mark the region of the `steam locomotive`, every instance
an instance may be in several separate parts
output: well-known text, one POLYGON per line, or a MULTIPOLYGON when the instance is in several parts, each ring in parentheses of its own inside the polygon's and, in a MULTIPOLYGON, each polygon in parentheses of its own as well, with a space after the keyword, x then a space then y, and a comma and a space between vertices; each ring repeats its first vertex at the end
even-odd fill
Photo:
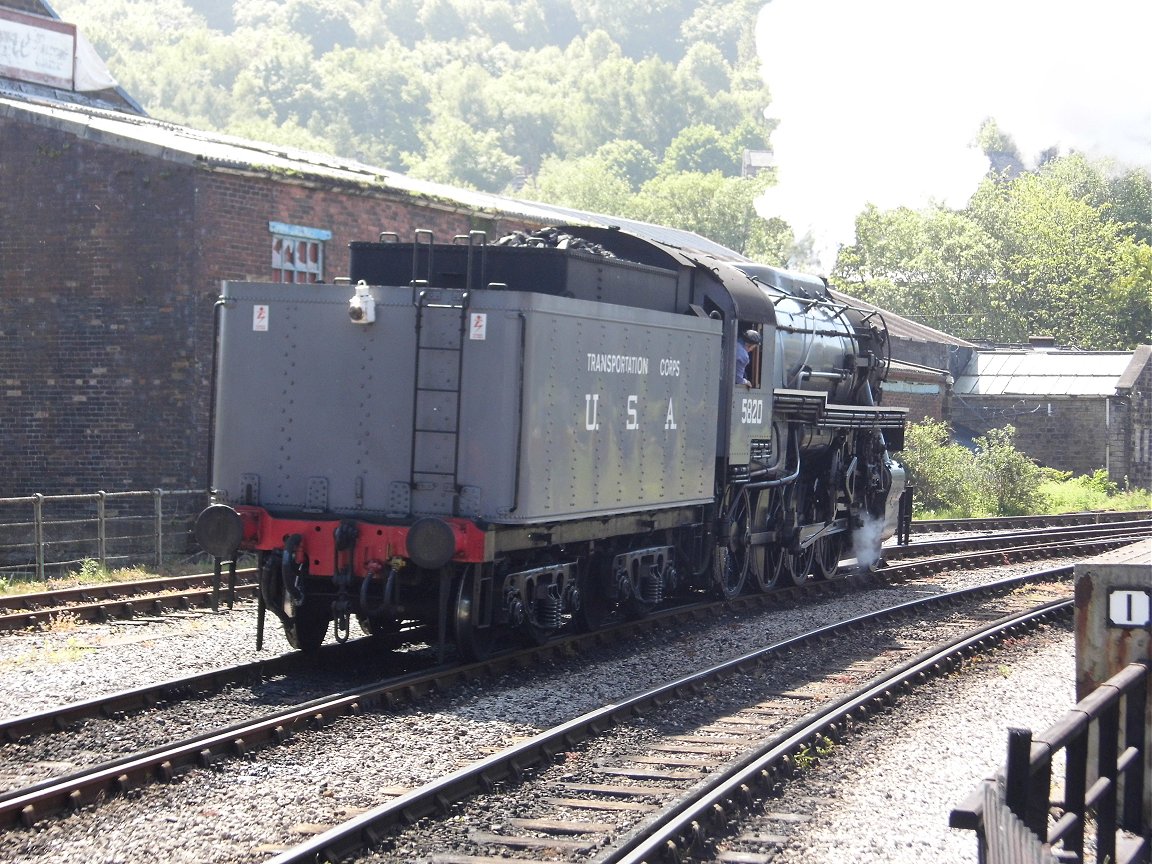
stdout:
POLYGON ((879 407, 890 358, 882 316, 832 300, 826 282, 637 230, 570 225, 490 242, 478 231, 438 244, 429 231, 351 244, 350 278, 319 286, 225 282, 218 307, 211 478, 213 502, 198 518, 195 535, 218 560, 234 560, 239 549, 259 552, 260 608, 277 616, 291 646, 316 650, 333 624, 336 639, 348 639, 353 616, 365 633, 384 638, 422 625, 441 649, 480 659, 510 635, 543 641, 564 628, 597 628, 614 616, 641 617, 672 596, 709 591, 724 598, 835 575, 841 558, 875 561, 881 540, 895 531, 904 472, 889 454, 903 447, 905 409, 879 407), (741 335, 754 343, 740 381, 736 375, 741 335))

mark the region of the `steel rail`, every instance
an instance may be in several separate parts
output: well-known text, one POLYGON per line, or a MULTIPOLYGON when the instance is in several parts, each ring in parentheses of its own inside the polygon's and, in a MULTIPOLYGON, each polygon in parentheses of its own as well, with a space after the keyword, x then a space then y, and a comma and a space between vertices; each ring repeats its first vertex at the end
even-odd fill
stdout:
MULTIPOLYGON (((113 620, 130 620, 138 617, 160 616, 167 611, 191 611, 196 608, 212 609, 218 604, 212 588, 189 590, 158 595, 144 595, 10 614, 0 616, 0 631, 12 631, 47 625, 61 618, 68 618, 97 623, 113 620)), ((235 586, 235 598, 248 599, 256 596, 257 587, 254 583, 235 586)))
MULTIPOLYGON (((229 686, 265 680, 271 677, 299 671, 302 664, 302 655, 293 652, 239 665, 212 670, 188 677, 173 679, 67 704, 44 711, 0 719, 0 741, 15 742, 30 736, 66 731, 79 722, 96 717, 108 717, 151 709, 164 702, 218 692, 229 686)), ((333 654, 340 646, 323 646, 323 654, 333 654)), ((0 793, 1 800, 8 793, 0 793)))
MULTIPOLYGON (((552 656, 554 652, 567 652, 612 638, 616 633, 633 634, 677 617, 689 619, 718 614, 733 608, 760 608, 771 603, 785 605, 806 596, 825 596, 858 590, 870 581, 866 578, 832 579, 765 594, 744 595, 732 601, 695 604, 659 612, 635 622, 627 622, 532 649, 500 655, 482 663, 462 667, 440 665, 432 670, 376 683, 272 715, 142 754, 134 755, 62 778, 56 778, 0 796, 0 827, 21 822, 28 824, 60 809, 75 808, 150 782, 169 780, 177 770, 214 763, 233 755, 283 742, 299 728, 327 724, 335 717, 418 698, 423 693, 448 689, 461 680, 472 680, 552 656)), ((5 737, 20 736, 20 720, 30 729, 63 728, 83 716, 82 703, 4 723, 5 737)), ((167 682, 118 694, 121 705, 152 704, 164 694, 179 694, 182 682, 167 682)), ((879 578, 895 583, 905 576, 925 572, 925 561, 885 568, 879 578)), ((973 592, 987 591, 1016 580, 1010 579, 966 590, 973 592)), ((1109 548, 1123 541, 1093 541, 1090 549, 1109 548)), ((1001 564, 1007 553, 999 550, 988 554, 1001 564)), ((259 662, 236 668, 247 675, 259 662)), ((933 564, 933 570, 946 569, 951 562, 933 564)), ((1032 574, 1025 580, 1060 577, 1032 574)), ((209 678, 214 673, 204 673, 191 681, 209 678)), ((1072 572, 1070 567, 1043 572, 1072 572)), ((971 555, 961 559, 971 567, 971 555)), ((208 687, 212 684, 196 683, 192 686, 208 687)), ((964 596, 964 592, 939 596, 964 596)))
POLYGON ((1136 511, 1083 511, 1072 513, 1025 516, 1010 516, 954 519, 914 520, 913 525, 915 533, 959 531, 1000 530, 1005 528, 1020 527, 1044 527, 1071 524, 1105 524, 1109 522, 1130 519, 1152 519, 1152 510, 1138 510, 1136 511))
MULTIPOLYGON (((501 780, 519 781, 525 769, 545 762, 587 738, 645 711, 701 689, 708 682, 750 671, 785 654, 834 637, 848 630, 868 627, 936 606, 946 606, 962 600, 1008 592, 1028 583, 1069 577, 1074 569, 1069 565, 909 602, 827 626, 782 641, 595 710, 384 803, 269 860, 266 864, 318 864, 345 859, 381 842, 389 830, 433 814, 446 812, 452 803, 491 788, 501 780)), ((922 663, 908 677, 913 677, 932 664, 922 663)), ((641 831, 646 835, 651 826, 645 826, 641 831)))
POLYGON ((1152 533, 1152 519, 1139 520, 1129 520, 1101 525, 1083 525, 1039 528, 1003 533, 952 538, 919 540, 905 545, 887 546, 882 549, 884 558, 889 562, 916 556, 941 555, 950 550, 983 549, 995 549, 1030 543, 1038 545, 1043 541, 1057 542, 1098 537, 1131 535, 1138 538, 1152 533))
MULTIPOLYGON (((85 621, 128 619, 143 615, 160 615, 171 609, 188 610, 194 607, 215 607, 220 597, 213 587, 213 574, 192 575, 89 585, 36 593, 0 595, 0 631, 24 629, 49 623, 62 615, 85 621)), ((1000 520, 937 520, 959 525, 991 527, 990 523, 1017 520, 1012 525, 1043 525, 1029 532, 1032 542, 1043 536, 1060 536, 1061 532, 1094 534, 1109 531, 1146 531, 1152 529, 1152 516, 1140 519, 1141 513, 1103 513, 1097 522, 1082 524, 1058 517, 1004 517, 1000 520), (1061 527, 1050 527, 1048 520, 1056 520, 1061 527)), ((915 555, 937 555, 945 549, 979 545, 1000 548, 1013 545, 1029 534, 1015 533, 1006 535, 922 541, 911 545, 884 547, 884 559, 893 562, 915 555)), ((236 597, 246 599, 255 595, 256 585, 245 580, 235 585, 236 597)), ((255 567, 237 570, 237 577, 249 578, 255 574, 255 567)), ((1085 514, 1071 514, 1082 519, 1085 514)))
POLYGON ((1090 556, 1121 546, 1132 544, 1145 537, 1146 533, 1112 535, 1070 542, 1054 542, 966 552, 887 565, 875 571, 875 575, 884 580, 897 583, 907 578, 934 574, 955 569, 967 569, 1011 563, 1025 563, 1049 557, 1090 556))
MULTIPOLYGON (((120 600, 137 595, 160 594, 166 592, 212 587, 214 576, 210 573, 89 584, 40 592, 17 593, 0 595, 0 609, 6 613, 35 612, 46 608, 58 609, 73 603, 87 603, 102 600, 120 600)), ((254 576, 257 569, 251 567, 237 569, 237 575, 254 576)))
POLYGON ((1022 632, 1057 617, 1071 617, 1075 607, 1072 599, 1052 600, 1034 609, 1008 615, 971 633, 928 651, 866 684, 862 689, 817 710, 691 791, 689 795, 645 825, 642 831, 597 860, 597 864, 640 864, 665 860, 671 852, 682 852, 698 844, 711 824, 723 823, 754 795, 753 791, 792 774, 796 754, 826 737, 838 742, 851 724, 895 703, 901 693, 954 669, 963 657, 977 654, 1011 634, 1022 632))

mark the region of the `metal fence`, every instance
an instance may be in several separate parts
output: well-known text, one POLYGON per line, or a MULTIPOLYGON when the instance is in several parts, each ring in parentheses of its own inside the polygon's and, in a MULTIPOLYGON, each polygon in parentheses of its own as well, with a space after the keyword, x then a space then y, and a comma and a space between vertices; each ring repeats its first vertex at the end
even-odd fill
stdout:
POLYGON ((144 566, 162 568, 175 560, 199 555, 191 533, 196 514, 209 503, 206 490, 155 490, 147 491, 107 492, 65 495, 36 495, 14 498, 0 498, 0 578, 42 580, 81 568, 89 561, 104 569, 144 566))
POLYGON ((1137 661, 1101 685, 1043 734, 1035 737, 1028 729, 1010 729, 1007 764, 995 779, 986 780, 978 791, 951 813, 950 825, 976 831, 981 864, 1049 864, 1053 862, 1148 862, 1152 853, 1152 831, 1149 814, 1144 810, 1147 756, 1152 732, 1146 724, 1151 666, 1137 661), (1052 800, 1053 761, 1063 753, 1062 800, 1052 800), (1053 822, 1050 815, 1056 805, 1058 816, 1053 822))

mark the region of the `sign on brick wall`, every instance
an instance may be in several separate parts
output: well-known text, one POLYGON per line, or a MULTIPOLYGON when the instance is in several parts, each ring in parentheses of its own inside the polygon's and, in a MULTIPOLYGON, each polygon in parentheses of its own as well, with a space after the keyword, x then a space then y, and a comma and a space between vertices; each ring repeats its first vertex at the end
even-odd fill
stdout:
POLYGON ((69 89, 73 88, 76 47, 76 29, 74 25, 52 19, 19 13, 12 10, 0 10, 0 75, 26 81, 69 89))

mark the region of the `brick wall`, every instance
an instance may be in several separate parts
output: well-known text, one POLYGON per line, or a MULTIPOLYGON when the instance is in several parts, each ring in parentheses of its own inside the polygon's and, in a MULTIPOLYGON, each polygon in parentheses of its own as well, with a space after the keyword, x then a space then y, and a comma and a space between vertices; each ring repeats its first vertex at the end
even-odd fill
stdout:
POLYGON ((189 413, 197 397, 190 372, 196 368, 196 317, 212 306, 190 303, 189 252, 182 243, 191 214, 193 175, 142 158, 126 159, 64 133, 0 120, 0 225, 0 285, 4 286, 4 314, 0 322, 0 379, 4 417, 0 429, 0 495, 180 486, 190 481, 186 452, 194 440, 189 413))
POLYGON ((897 363, 892 366, 883 389, 882 405, 893 407, 909 408, 907 418, 910 423, 919 422, 928 417, 938 421, 948 421, 951 416, 951 377, 942 371, 916 368, 897 363))
POLYGON ((350 188, 316 188, 288 178, 253 177, 202 168, 77 136, 73 126, 29 123, 0 115, 0 285, 4 290, 0 337, 0 497, 157 488, 202 488, 206 482, 213 306, 222 279, 271 278, 271 220, 330 230, 334 238, 326 246, 326 278, 346 273, 348 241, 376 238, 381 230, 393 230, 408 238, 416 227, 432 229, 441 240, 477 227, 497 234, 523 227, 520 223, 477 223, 465 213, 350 188))

